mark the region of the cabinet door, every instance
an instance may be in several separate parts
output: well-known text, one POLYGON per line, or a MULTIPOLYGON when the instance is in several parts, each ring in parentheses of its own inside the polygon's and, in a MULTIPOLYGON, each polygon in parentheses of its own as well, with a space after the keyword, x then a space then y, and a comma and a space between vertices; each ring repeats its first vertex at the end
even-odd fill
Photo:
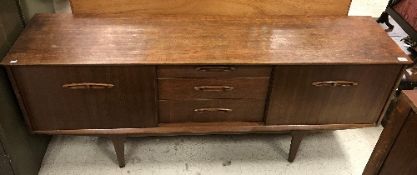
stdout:
POLYGON ((340 65, 334 66, 329 65, 325 66, 276 66, 273 75, 273 81, 266 123, 268 124, 289 125, 312 124, 369 124, 377 121, 394 86, 401 69, 401 65, 340 65))
POLYGON ((416 151, 417 143, 417 114, 411 112, 405 123, 393 145, 393 146, 386 159, 383 165, 379 174, 382 175, 415 175, 417 171, 417 149, 416 151))
POLYGON ((12 68, 12 73, 26 109, 31 126, 33 130, 87 129, 152 127, 157 125, 156 109, 155 68, 151 66, 20 66, 12 68))

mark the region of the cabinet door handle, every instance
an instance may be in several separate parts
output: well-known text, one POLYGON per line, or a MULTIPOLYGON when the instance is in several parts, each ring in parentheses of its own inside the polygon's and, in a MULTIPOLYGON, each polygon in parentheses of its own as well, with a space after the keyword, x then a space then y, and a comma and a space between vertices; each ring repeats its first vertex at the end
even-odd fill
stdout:
POLYGON ((232 109, 224 108, 200 108, 198 109, 194 109, 194 112, 223 112, 227 113, 228 112, 232 112, 232 109))
POLYGON ((230 72, 235 70, 236 68, 232 66, 203 66, 199 67, 196 67, 196 70, 202 72, 230 72))
POLYGON ((218 92, 230 91, 234 89, 234 87, 230 86, 197 86, 193 88, 198 91, 203 91, 218 92))
POLYGON ((312 85, 318 87, 345 87, 356 86, 360 84, 358 82, 346 81, 316 81, 318 82, 313 82, 312 85))
POLYGON ((114 86, 113 84, 101 83, 68 83, 70 84, 66 84, 62 85, 63 88, 74 89, 104 89, 113 88, 114 86))

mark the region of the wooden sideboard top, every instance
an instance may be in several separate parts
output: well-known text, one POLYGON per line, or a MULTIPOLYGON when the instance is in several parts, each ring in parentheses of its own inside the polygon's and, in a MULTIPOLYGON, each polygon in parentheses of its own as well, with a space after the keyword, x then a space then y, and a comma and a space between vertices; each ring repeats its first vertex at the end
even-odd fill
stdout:
POLYGON ((283 64, 407 64, 411 63, 406 55, 371 17, 310 17, 294 16, 262 18, 250 17, 210 16, 147 15, 127 17, 111 16, 74 16, 70 14, 38 14, 31 21, 1 64, 6 65, 38 65, 121 64, 211 64, 215 65, 234 64, 263 64, 268 65, 283 64), (406 57, 407 60, 399 61, 397 57, 406 57))

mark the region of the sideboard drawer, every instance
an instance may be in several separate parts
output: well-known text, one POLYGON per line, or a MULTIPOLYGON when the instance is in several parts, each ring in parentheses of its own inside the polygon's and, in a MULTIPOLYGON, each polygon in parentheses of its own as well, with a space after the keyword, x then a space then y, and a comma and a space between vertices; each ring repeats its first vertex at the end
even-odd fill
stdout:
POLYGON ((268 66, 158 66, 158 78, 205 78, 212 77, 210 78, 216 77, 220 78, 241 77, 269 77, 272 69, 272 67, 268 66))
POLYGON ((158 79, 159 89, 159 99, 175 99, 179 100, 184 99, 194 99, 225 98, 242 98, 265 99, 266 97, 268 88, 269 78, 233 78, 229 79, 158 79))
POLYGON ((33 130, 87 129, 118 128, 151 127, 157 125, 156 106, 156 88, 155 67, 149 66, 20 66, 11 68, 18 89, 23 99, 26 110, 29 111, 29 120, 33 130))
POLYGON ((208 100, 160 100, 159 103, 160 104, 159 113, 160 122, 163 123, 188 122, 226 122, 230 121, 251 122, 259 122, 263 121, 264 107, 265 103, 264 100, 234 100, 230 99, 214 100, 206 99, 208 100))
POLYGON ((310 124, 369 124, 376 123, 381 114, 396 81, 400 74, 402 67, 401 65, 324 65, 322 66, 277 66, 273 72, 274 80, 272 87, 268 115, 266 119, 267 124, 289 125, 310 124))

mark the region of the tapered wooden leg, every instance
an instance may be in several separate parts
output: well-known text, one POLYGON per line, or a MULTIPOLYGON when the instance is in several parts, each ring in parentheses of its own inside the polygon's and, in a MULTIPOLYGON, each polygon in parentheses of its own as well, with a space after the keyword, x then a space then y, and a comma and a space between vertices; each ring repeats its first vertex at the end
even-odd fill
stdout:
POLYGON ((301 142, 305 133, 301 131, 291 132, 292 138, 290 148, 288 160, 289 162, 293 162, 295 158, 299 148, 301 142))
POLYGON ((125 167, 125 162, 124 147, 125 137, 119 136, 111 136, 110 139, 112 140, 113 144, 116 154, 119 165, 120 168, 125 167))

